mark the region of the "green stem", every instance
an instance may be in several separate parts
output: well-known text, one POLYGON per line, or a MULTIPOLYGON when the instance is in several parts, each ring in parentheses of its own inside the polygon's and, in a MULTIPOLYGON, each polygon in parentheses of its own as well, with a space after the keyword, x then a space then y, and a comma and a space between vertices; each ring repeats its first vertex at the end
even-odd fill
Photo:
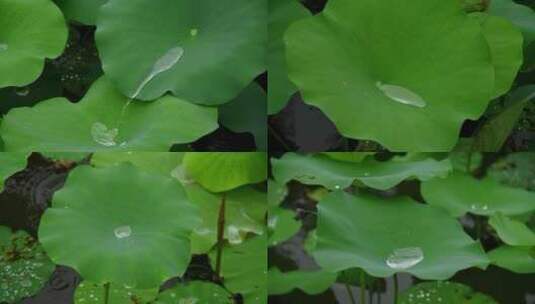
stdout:
POLYGON ((365 278, 365 272, 361 270, 360 273, 360 302, 361 304, 365 304, 366 302, 366 292, 367 288, 365 278))
POLYGON ((107 283, 104 285, 105 289, 105 295, 104 304, 108 304, 109 300, 110 287, 110 283, 107 283))
POLYGON ((398 302, 398 295, 399 289, 398 282, 398 278, 397 274, 394 274, 393 278, 394 282, 394 304, 397 304, 398 302))
POLYGON ((218 280, 221 281, 221 270, 222 252, 224 244, 224 236, 225 220, 226 198, 226 193, 222 193, 221 201, 218 218, 217 242, 217 248, 216 267, 215 271, 218 280))
POLYGON ((356 304, 353 293, 349 284, 345 284, 346 290, 350 299, 351 304, 356 304))

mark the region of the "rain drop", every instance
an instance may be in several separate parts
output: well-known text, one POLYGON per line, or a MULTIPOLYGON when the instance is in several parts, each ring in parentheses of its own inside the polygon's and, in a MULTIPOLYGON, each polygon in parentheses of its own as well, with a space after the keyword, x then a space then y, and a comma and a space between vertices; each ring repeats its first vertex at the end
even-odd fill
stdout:
POLYGON ((379 81, 375 84, 386 96, 395 101, 403 104, 417 107, 422 108, 426 106, 426 102, 419 95, 408 89, 403 87, 394 85, 384 84, 379 81))
POLYGON ((268 221, 268 228, 269 228, 273 230, 276 228, 278 221, 278 216, 269 216, 268 221))
POLYGON ((193 37, 197 36, 198 32, 198 29, 196 28, 192 28, 190 31, 190 35, 193 37))
POLYGON ((242 239, 238 227, 237 227, 233 225, 229 225, 227 229, 227 235, 229 243, 234 244, 238 244, 242 243, 242 239))
POLYGON ((30 91, 28 87, 20 87, 15 89, 15 94, 19 96, 23 96, 21 97, 27 96, 30 92, 30 91))
POLYGON ((115 236, 119 239, 125 238, 130 236, 132 232, 131 227, 127 225, 128 226, 123 226, 117 227, 114 231, 115 236))
POLYGON ((0 51, 7 51, 8 49, 8 45, 6 44, 4 44, 0 43, 0 51))
POLYGON ((417 247, 407 247, 405 248, 400 248, 396 249, 390 254, 386 260, 386 264, 393 269, 407 269, 412 267, 416 265, 421 262, 424 258, 423 252, 421 248, 417 247))
POLYGON ((119 130, 116 128, 110 129, 104 124, 100 122, 95 122, 92 126, 91 130, 91 134, 95 142, 107 147, 111 147, 117 145, 114 139, 118 136, 119 130))

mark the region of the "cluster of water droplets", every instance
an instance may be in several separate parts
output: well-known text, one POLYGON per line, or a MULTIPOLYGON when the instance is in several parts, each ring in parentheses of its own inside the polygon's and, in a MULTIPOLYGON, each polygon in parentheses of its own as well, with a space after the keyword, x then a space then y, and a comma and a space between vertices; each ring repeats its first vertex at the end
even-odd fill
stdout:
POLYGON ((126 225, 124 226, 120 226, 114 229, 114 234, 116 238, 121 239, 126 238, 131 236, 132 232, 132 230, 130 226, 126 225))
POLYGON ((94 141, 106 147, 112 147, 117 145, 116 138, 118 136, 119 132, 118 128, 108 128, 104 123, 100 122, 94 122, 91 128, 91 134, 94 141))
POLYGON ((420 247, 406 247, 394 249, 392 253, 387 257, 386 262, 387 266, 393 269, 398 270, 402 270, 410 268, 418 264, 424 260, 424 253, 420 247))
POLYGON ((195 180, 188 175, 184 166, 181 164, 171 171, 171 176, 177 179, 183 185, 190 185, 195 183, 195 180))
POLYGON ((472 204, 470 205, 470 209, 475 212, 480 211, 481 211, 485 212, 489 210, 489 208, 487 204, 479 203, 477 204, 472 204))
POLYGON ((376 84, 377 88, 383 92, 386 96, 392 100, 403 104, 412 106, 420 108, 424 108, 427 104, 425 100, 421 96, 407 88, 400 86, 388 84, 384 84, 379 81, 376 84))

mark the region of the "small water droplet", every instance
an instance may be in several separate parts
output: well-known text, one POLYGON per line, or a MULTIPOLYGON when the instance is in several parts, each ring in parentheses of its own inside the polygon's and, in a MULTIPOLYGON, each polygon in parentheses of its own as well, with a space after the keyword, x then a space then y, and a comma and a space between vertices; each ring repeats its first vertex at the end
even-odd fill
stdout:
POLYGON ((341 189, 341 186, 340 185, 336 185, 333 187, 337 190, 341 189))
POLYGON ((128 237, 131 235, 132 231, 130 226, 126 225, 127 226, 121 226, 116 228, 114 231, 115 236, 120 239, 128 237))
POLYGON ((193 37, 197 36, 198 32, 198 29, 196 28, 192 28, 190 31, 190 35, 193 37))
POLYGON ((26 96, 30 93, 30 89, 27 87, 19 87, 15 89, 15 94, 19 96, 23 96, 22 97, 26 96))
POLYGON ((379 81, 375 84, 386 96, 395 101, 400 103, 417 107, 422 108, 426 106, 426 102, 419 95, 408 89, 397 85, 384 84, 379 81))
POLYGON ((227 236, 229 243, 234 244, 238 244, 242 243, 242 239, 238 227, 234 226, 235 225, 231 225, 227 227, 227 236))
POLYGON ((278 221, 278 216, 272 216, 270 215, 268 219, 268 228, 274 230, 276 228, 278 221))
POLYGON ((184 166, 180 165, 171 171, 171 176, 177 179, 181 184, 186 185, 194 184, 195 180, 190 177, 187 173, 184 166))
POLYGON ((412 267, 421 262, 424 258, 423 252, 421 248, 417 247, 407 247, 405 248, 400 248, 396 249, 388 256, 386 260, 386 264, 391 268, 396 269, 407 269, 412 267))
POLYGON ((91 130, 91 134, 95 142, 107 147, 111 147, 117 145, 114 139, 118 136, 119 130, 116 128, 110 129, 104 124, 100 122, 95 122, 92 126, 91 130))
POLYGON ((0 43, 0 51, 7 51, 8 49, 8 45, 6 44, 0 43))

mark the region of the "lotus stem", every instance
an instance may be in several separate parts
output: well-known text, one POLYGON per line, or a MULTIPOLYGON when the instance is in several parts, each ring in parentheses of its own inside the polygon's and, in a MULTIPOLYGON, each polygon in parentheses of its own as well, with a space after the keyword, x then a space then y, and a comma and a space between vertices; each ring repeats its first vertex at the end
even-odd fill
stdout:
POLYGON ((104 304, 108 304, 109 302, 110 285, 110 283, 106 283, 104 286, 105 290, 105 294, 104 295, 105 299, 104 300, 104 304))
POLYGON ((356 304, 353 293, 349 284, 345 284, 346 290, 348 294, 351 304, 356 304))
POLYGON ((221 201, 218 218, 217 242, 217 248, 216 267, 215 271, 218 280, 221 281, 221 270, 222 252, 224 244, 225 217, 226 201, 226 193, 222 193, 221 201))
POLYGON ((366 294, 367 288, 365 278, 365 273, 362 269, 360 272, 360 302, 361 304, 365 304, 366 302, 366 294))
POLYGON ((399 293, 398 278, 397 273, 393 275, 394 287, 394 304, 397 304, 398 302, 398 291, 399 293))

